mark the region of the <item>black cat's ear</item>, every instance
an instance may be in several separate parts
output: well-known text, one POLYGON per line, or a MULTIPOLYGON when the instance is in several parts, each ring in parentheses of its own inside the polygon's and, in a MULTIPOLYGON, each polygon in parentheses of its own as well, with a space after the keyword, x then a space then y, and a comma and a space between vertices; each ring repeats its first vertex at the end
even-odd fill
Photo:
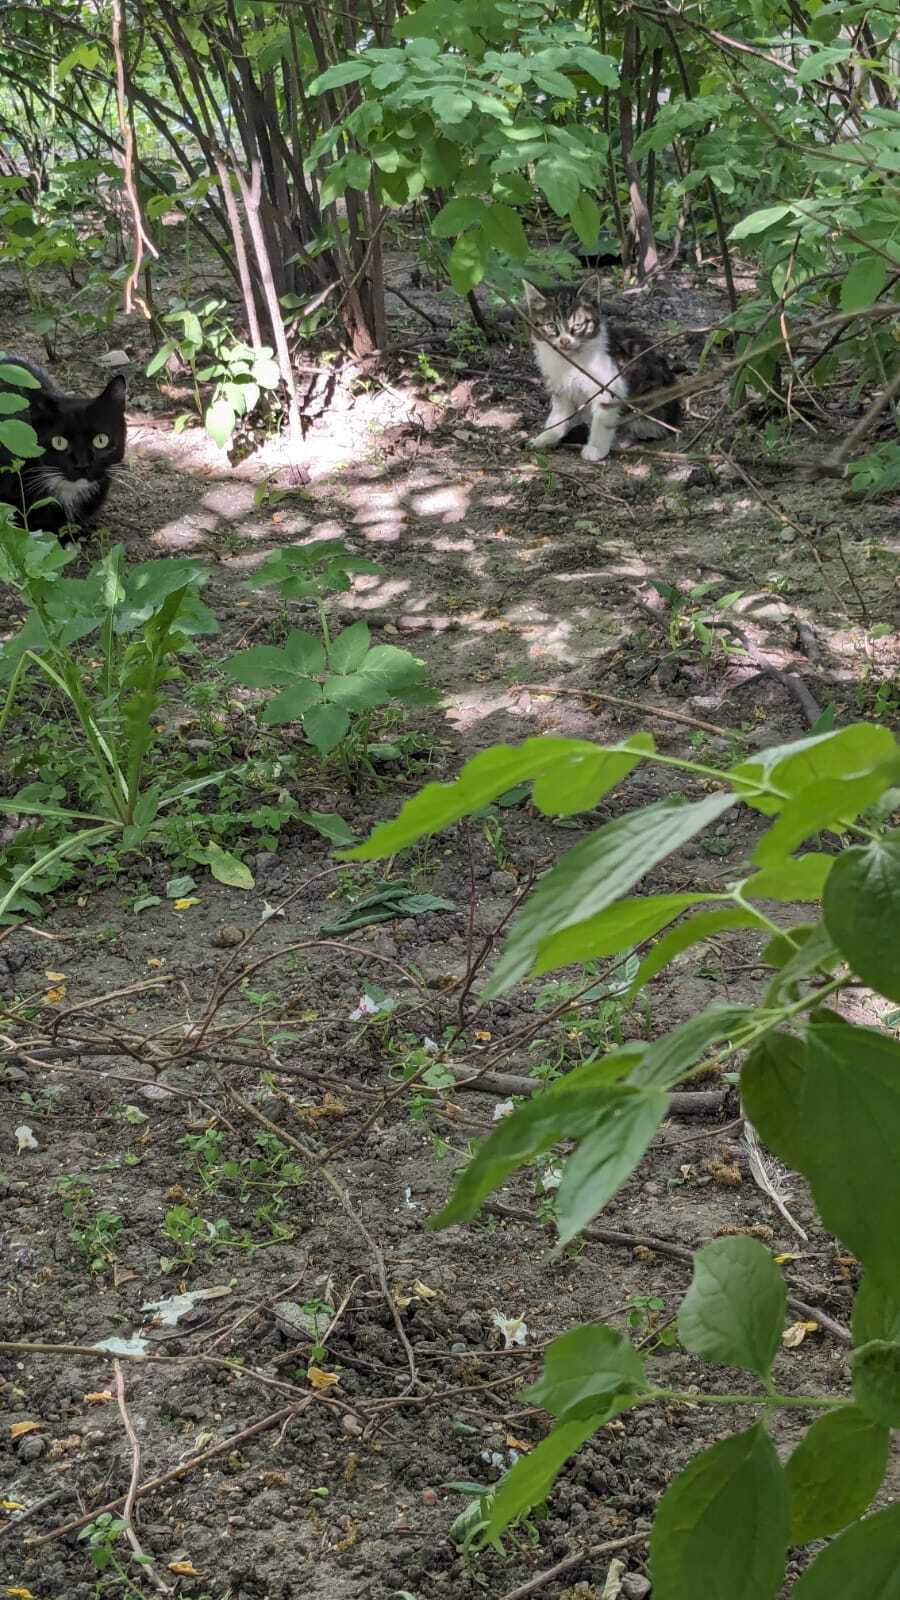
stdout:
POLYGON ((113 410, 124 410, 126 394, 126 384, 124 376, 120 374, 113 377, 95 401, 94 404, 97 408, 113 410))
POLYGON ((602 287, 600 278, 598 274, 590 274, 583 282, 579 290, 578 297, 579 301, 585 304, 592 305, 599 304, 602 293, 602 287))
POLYGON ((526 280, 523 280, 525 302, 528 309, 537 311, 546 306, 547 302, 545 296, 532 284, 526 280))

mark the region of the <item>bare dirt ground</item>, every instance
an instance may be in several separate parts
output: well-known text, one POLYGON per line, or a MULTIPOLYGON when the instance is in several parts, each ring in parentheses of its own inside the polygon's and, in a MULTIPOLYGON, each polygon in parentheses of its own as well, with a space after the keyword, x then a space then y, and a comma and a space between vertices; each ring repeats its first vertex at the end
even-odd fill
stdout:
MULTIPOLYGON (((702 1363, 653 1339, 689 1284, 687 1252, 724 1231, 754 1229, 781 1254, 794 1298, 847 1323, 855 1267, 818 1225, 802 1184, 791 1185, 797 1235, 752 1180, 728 1084, 697 1084, 714 1101, 675 1113, 599 1223, 605 1231, 556 1256, 539 1174, 509 1182, 496 1208, 467 1229, 428 1231, 470 1143, 486 1133, 502 1093, 402 1093, 403 1072, 416 1052, 454 1027, 471 958, 503 921, 529 875, 607 817, 671 791, 666 769, 643 767, 592 816, 562 828, 524 804, 439 838, 386 868, 333 868, 325 842, 297 822, 253 859, 256 887, 247 894, 203 879, 183 913, 165 895, 171 862, 140 856, 113 872, 98 863, 50 908, 37 933, 19 930, 0 947, 1 990, 46 1010, 47 985, 65 983, 65 1007, 84 1005, 95 1040, 76 1055, 0 1067, 3 1339, 84 1346, 143 1330, 150 1352, 180 1361, 122 1364, 145 1480, 225 1445, 137 1504, 140 1539, 168 1584, 193 1600, 319 1600, 507 1596, 569 1554, 649 1529, 658 1495, 695 1449, 725 1431, 710 1410, 635 1411, 604 1428, 559 1479, 545 1518, 509 1533, 501 1552, 464 1556, 449 1533, 467 1498, 448 1484, 497 1482, 511 1459, 544 1436, 548 1419, 522 1395, 548 1341, 580 1320, 638 1321, 661 1380, 681 1389, 712 1385, 702 1363), (274 1057, 251 1042, 153 1074, 108 1049, 108 1035, 194 1028, 244 932, 290 893, 285 915, 264 923, 245 961, 287 950, 230 994, 220 1015, 236 1024, 271 986, 284 995, 285 1037, 274 1057), (321 927, 389 873, 456 906, 315 945, 321 927), (260 1118, 329 1159, 346 1207, 314 1161, 276 1182, 260 1118), (97 1273, 75 1232, 102 1212, 118 1220, 111 1260, 97 1273), (220 1289, 166 1328, 145 1307, 181 1290, 220 1289), (395 1017, 372 1024, 351 1016, 371 981, 402 1005, 395 1017), (163 1221, 177 1207, 211 1225, 177 1246, 163 1221), (528 1339, 507 1351, 497 1319, 523 1316, 528 1339), (90 1186, 71 1216, 60 1178, 90 1186), (219 1132, 219 1163, 204 1162, 195 1142, 219 1132), (25 1122, 38 1144, 16 1155, 15 1127, 25 1122), (310 1391, 310 1363, 340 1379, 310 1391)), ((428 778, 447 778, 487 744, 552 731, 607 741, 649 728, 664 750, 725 763, 745 750, 801 736, 829 703, 838 721, 897 713, 898 595, 884 550, 898 551, 898 501, 861 506, 838 481, 802 482, 761 464, 761 418, 729 419, 715 390, 690 419, 677 453, 624 451, 598 471, 566 448, 540 469, 522 448, 543 404, 527 352, 516 344, 452 346, 405 308, 395 371, 339 385, 298 451, 273 443, 235 469, 196 428, 172 433, 172 409, 141 374, 148 350, 141 330, 122 322, 107 341, 130 352, 130 472, 110 497, 105 524, 133 558, 195 553, 211 565, 206 597, 223 625, 204 660, 282 635, 286 620, 248 580, 265 552, 300 539, 340 536, 384 565, 381 578, 360 578, 338 607, 424 658, 446 704, 416 715, 420 767, 349 793, 337 772, 311 773, 301 805, 342 814, 361 837, 428 778), (675 637, 654 580, 683 588, 714 579, 713 597, 740 590, 712 654, 695 638, 675 637), (265 485, 297 490, 284 500, 257 492, 265 485)), ((133 1454, 113 1395, 111 1357, 10 1354, 4 1357, 2 1583, 37 1600, 88 1600, 96 1585, 84 1545, 63 1528, 127 1490, 133 1454)), ((466 1020, 454 1061, 521 1075, 572 1064, 603 1039, 654 1037, 715 999, 753 999, 762 981, 754 945, 728 934, 679 961, 631 1014, 602 1006, 559 1025, 547 1017, 566 990, 534 982, 466 1020)), ((647 893, 737 878, 755 839, 753 817, 739 813, 644 880, 647 893)), ((630 317, 678 332, 677 361, 689 368, 722 306, 718 289, 682 279, 626 302, 630 317)), ((821 1325, 780 1355, 775 1379, 788 1392, 845 1388, 845 1347, 821 1325)), ((547 1600, 599 1597, 611 1557, 592 1554, 540 1587, 547 1600)), ((0 346, 42 360, 12 283, 0 292, 0 346)), ((798 422, 785 455, 823 456, 848 422, 824 400, 827 421, 798 422)), ((101 387, 88 341, 61 350, 56 374, 73 388, 101 387)), ((646 1594, 644 1546, 626 1549, 631 1597, 646 1594)), ((808 1420, 796 1411, 778 1429, 787 1452, 808 1420)), ((171 720, 172 739, 199 735, 188 711, 171 720)), ((422 309, 450 320, 447 306, 423 294, 422 309)), ((395 282, 417 302, 398 258, 395 282)))

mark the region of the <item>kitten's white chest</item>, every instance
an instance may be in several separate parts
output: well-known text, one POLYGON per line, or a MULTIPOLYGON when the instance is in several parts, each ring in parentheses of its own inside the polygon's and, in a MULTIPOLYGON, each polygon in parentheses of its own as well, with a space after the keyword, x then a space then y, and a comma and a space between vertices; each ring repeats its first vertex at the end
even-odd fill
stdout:
POLYGON ((604 404, 628 397, 627 381, 608 351, 605 329, 592 340, 573 352, 571 360, 563 353, 544 341, 535 341, 535 354, 539 369, 551 396, 566 396, 577 405, 589 402, 604 404))

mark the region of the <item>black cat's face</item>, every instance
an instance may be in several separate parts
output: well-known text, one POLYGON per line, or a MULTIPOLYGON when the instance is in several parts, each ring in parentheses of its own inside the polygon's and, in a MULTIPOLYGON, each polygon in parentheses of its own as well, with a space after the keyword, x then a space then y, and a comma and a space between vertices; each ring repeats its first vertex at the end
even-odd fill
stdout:
POLYGON ((543 294, 528 284, 525 285, 526 307, 535 335, 561 351, 574 353, 596 337, 604 320, 599 302, 599 285, 596 279, 589 278, 578 290, 565 288, 543 294))
POLYGON ((125 404, 125 380, 117 375, 95 399, 54 396, 41 391, 30 396, 30 419, 44 453, 36 464, 49 491, 69 485, 84 491, 102 480, 123 459, 126 439, 125 404))

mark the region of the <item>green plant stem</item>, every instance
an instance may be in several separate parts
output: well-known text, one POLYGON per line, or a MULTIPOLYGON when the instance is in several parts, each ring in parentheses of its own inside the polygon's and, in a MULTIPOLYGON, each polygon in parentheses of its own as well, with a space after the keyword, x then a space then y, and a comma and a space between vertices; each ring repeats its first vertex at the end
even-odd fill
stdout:
POLYGON ((77 846, 97 841, 115 831, 113 824, 106 824, 100 827, 83 831, 64 840, 58 845, 24 868, 0 900, 0 917, 2 917, 16 895, 27 882, 37 875, 51 862, 62 857, 77 846))
POLYGON ((848 1408, 853 1402, 848 1399, 813 1395, 784 1395, 776 1391, 769 1393, 740 1392, 723 1394, 701 1392, 696 1393, 658 1388, 641 1397, 639 1404, 661 1403, 679 1403, 693 1405, 752 1406, 763 1408, 836 1410, 848 1408))

